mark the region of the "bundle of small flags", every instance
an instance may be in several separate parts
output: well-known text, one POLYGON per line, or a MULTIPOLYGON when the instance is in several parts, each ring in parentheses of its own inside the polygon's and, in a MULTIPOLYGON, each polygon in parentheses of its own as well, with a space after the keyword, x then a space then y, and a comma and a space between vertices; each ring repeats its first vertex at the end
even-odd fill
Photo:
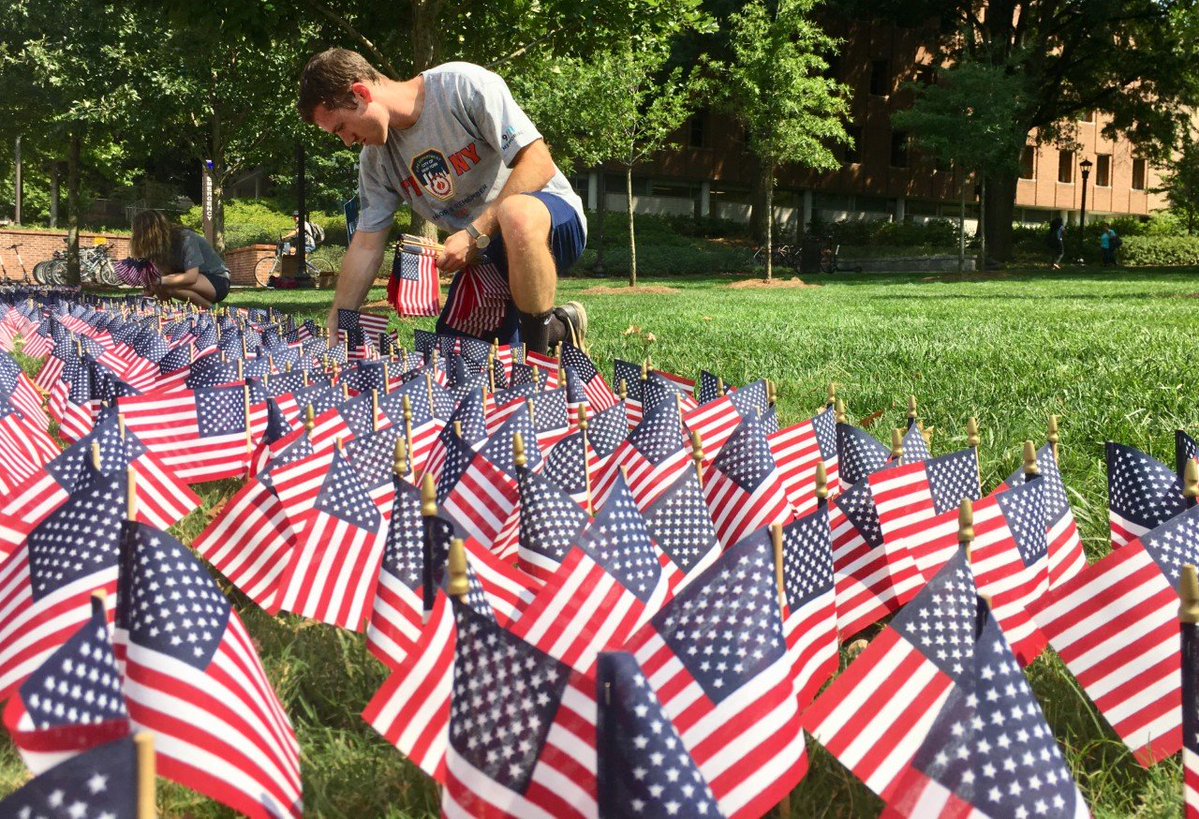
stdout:
POLYGON ((125 258, 116 262, 113 266, 118 279, 123 283, 132 287, 147 288, 156 284, 161 279, 161 274, 156 264, 148 259, 125 258))
MULTIPOLYGON (((1087 808, 1022 669, 1052 647, 1136 758, 1147 767, 1184 749, 1189 799, 1199 804, 1190 726, 1199 724, 1193 651, 1180 652, 1177 589, 1199 558, 1199 470, 1193 438, 1179 430, 1173 467, 1130 447, 1108 444, 1113 553, 1088 567, 1059 465, 1056 419, 1042 448, 1026 442, 1022 468, 987 493, 980 482, 977 424, 969 425, 966 449, 933 456, 915 404, 888 446, 849 422, 836 395, 798 424, 780 425, 774 385, 764 379, 736 387, 705 371, 698 381, 618 360, 610 383, 585 351, 566 345, 547 356, 475 338, 420 332, 405 350, 381 318, 343 311, 337 338, 271 310, 194 311, 141 299, 79 301, 62 292, 0 292, 0 460, 7 468, 0 540, 0 696, 9 699, 4 722, 30 766, 51 775, 68 755, 152 730, 159 739, 159 773, 253 817, 301 813, 299 747, 243 625, 195 552, 256 605, 359 633, 390 673, 362 717, 440 785, 445 816, 761 815, 786 798, 807 772, 809 734, 902 817, 984 814, 1087 816, 1087 808), (245 482, 188 549, 163 531, 200 506, 191 485, 231 477, 245 482), (868 629, 875 636, 839 674, 839 647, 868 629), (88 677, 86 707, 75 705, 63 669, 88 677), (19 347, 45 364, 32 381, 8 354, 19 347), (47 433, 52 418, 70 445, 62 452, 47 433), (227 696, 207 696, 218 679, 227 696)), ((1195 606, 1182 637, 1194 644, 1195 606)))

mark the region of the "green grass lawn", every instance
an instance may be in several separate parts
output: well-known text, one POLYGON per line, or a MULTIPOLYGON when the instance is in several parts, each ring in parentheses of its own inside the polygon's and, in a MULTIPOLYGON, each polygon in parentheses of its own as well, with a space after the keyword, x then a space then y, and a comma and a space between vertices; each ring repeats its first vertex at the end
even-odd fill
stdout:
MULTIPOLYGON (((1107 273, 1074 271, 1055 274, 1017 272, 979 282, 923 281, 918 277, 822 276, 816 289, 728 290, 729 279, 672 279, 645 283, 676 288, 678 293, 597 295, 585 291, 618 281, 572 279, 562 282, 562 299, 579 299, 591 317, 589 344, 601 371, 610 374, 614 356, 640 361, 648 348, 656 367, 696 378, 702 366, 736 385, 767 376, 777 383, 782 422, 800 421, 822 407, 829 382, 835 382, 853 421, 875 418, 872 429, 884 442, 904 422, 908 394, 917 396, 926 425, 934 428, 932 452, 941 454, 965 447, 967 419, 979 418, 984 492, 1019 467, 1023 440, 1043 441, 1049 414, 1062 415, 1062 469, 1090 560, 1108 553, 1103 443, 1108 439, 1134 445, 1172 464, 1174 429, 1199 430, 1199 390, 1194 335, 1199 313, 1199 279, 1194 272, 1150 271, 1107 273)), ((289 617, 269 618, 247 603, 241 611, 261 648, 264 663, 296 727, 305 755, 305 805, 310 816, 432 816, 437 811, 437 795, 426 779, 357 716, 386 675, 356 636, 289 617)), ((1101 817, 1178 816, 1181 804, 1181 766, 1170 760, 1147 772, 1136 764, 1050 652, 1028 669, 1034 690, 1094 812, 1101 817)), ((876 816, 881 803, 812 742, 812 771, 792 796, 795 816, 876 816)), ((326 292, 246 292, 234 292, 230 304, 267 305, 323 319, 331 295, 326 292)), ((230 813, 176 786, 163 786, 160 801, 166 815, 220 816, 230 813)), ((234 494, 235 481, 199 488, 206 506, 177 527, 185 542, 204 529, 213 506, 234 494)), ((0 750, 0 794, 8 792, 26 777, 14 752, 0 750)), ((403 325, 430 327, 433 321, 395 320, 403 325)))

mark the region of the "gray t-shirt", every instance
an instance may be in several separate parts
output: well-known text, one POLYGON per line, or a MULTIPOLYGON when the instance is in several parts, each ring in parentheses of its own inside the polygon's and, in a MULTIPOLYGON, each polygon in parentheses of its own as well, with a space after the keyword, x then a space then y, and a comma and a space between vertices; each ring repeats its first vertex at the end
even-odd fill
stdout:
MULTIPOLYGON (((461 230, 498 197, 511 172, 510 166, 520 150, 542 136, 513 98, 502 77, 479 66, 455 61, 424 72, 424 102, 418 122, 404 130, 391 129, 384 145, 363 147, 360 156, 359 189, 361 208, 358 229, 371 232, 389 229, 401 201, 405 201, 419 214, 447 231, 461 230)), ((559 196, 573 206, 586 230, 582 202, 560 170, 542 190, 559 196)))
POLYGON ((182 272, 195 267, 201 272, 221 278, 229 278, 229 272, 223 261, 206 239, 190 229, 183 229, 175 232, 172 244, 172 262, 178 272, 182 272))

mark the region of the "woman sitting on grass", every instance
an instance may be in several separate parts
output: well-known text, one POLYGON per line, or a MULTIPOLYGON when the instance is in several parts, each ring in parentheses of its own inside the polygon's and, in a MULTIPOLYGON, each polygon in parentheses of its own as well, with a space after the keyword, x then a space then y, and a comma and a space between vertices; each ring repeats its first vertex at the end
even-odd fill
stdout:
POLYGON ((136 215, 132 222, 131 256, 151 261, 161 274, 158 282, 146 288, 161 300, 178 299, 186 300, 199 307, 209 307, 223 300, 228 294, 230 283, 228 270, 220 257, 206 239, 191 230, 170 223, 160 211, 148 210, 136 215))

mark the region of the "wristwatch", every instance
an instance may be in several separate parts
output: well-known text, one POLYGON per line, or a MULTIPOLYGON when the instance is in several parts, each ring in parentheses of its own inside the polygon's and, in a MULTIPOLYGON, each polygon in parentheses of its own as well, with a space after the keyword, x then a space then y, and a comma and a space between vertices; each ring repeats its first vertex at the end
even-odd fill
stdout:
POLYGON ((485 250, 490 244, 490 235, 480 232, 471 222, 464 228, 471 238, 475 247, 479 250, 485 250))

